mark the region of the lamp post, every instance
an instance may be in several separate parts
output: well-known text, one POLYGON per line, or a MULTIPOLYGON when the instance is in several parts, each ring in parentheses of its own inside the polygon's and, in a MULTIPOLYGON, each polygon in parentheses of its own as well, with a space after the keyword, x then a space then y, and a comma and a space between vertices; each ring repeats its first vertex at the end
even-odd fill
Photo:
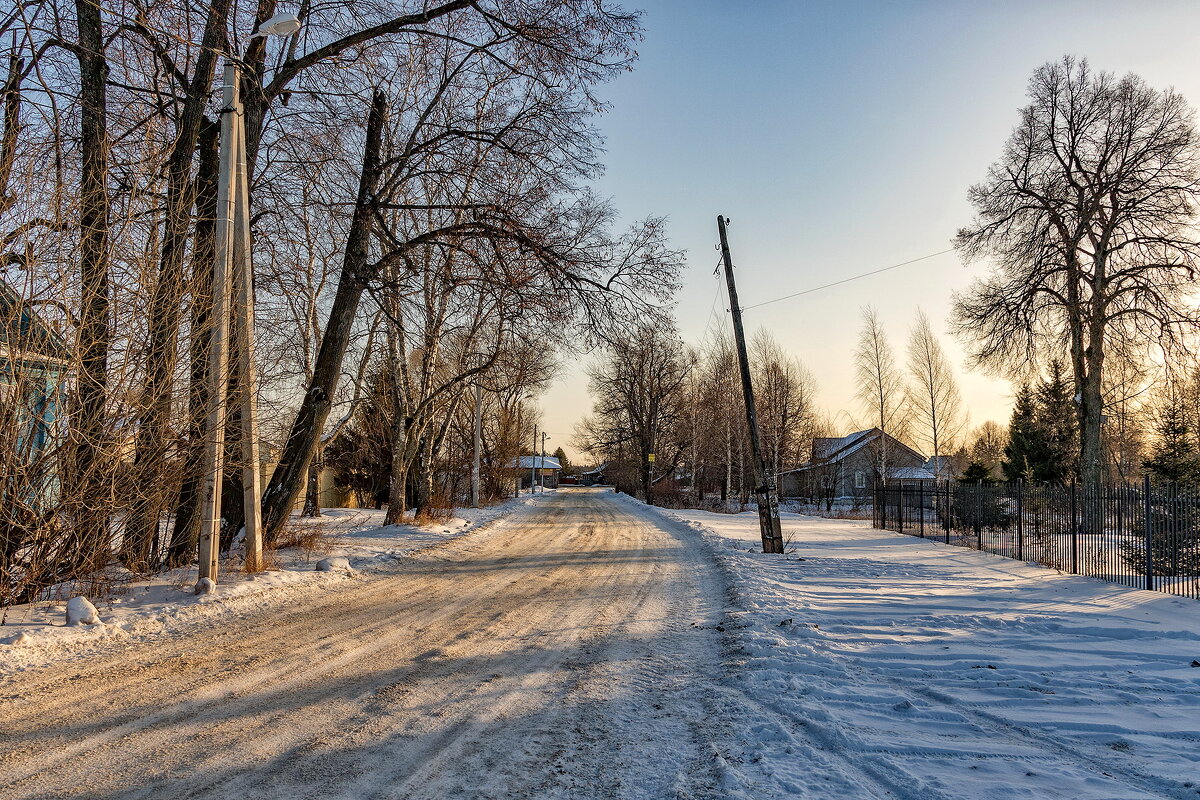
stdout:
MULTIPOLYGON (((262 562, 261 489, 253 343, 254 325, 253 280, 249 246, 248 173, 246 155, 244 112, 239 95, 240 74, 239 61, 231 58, 225 64, 221 120, 217 210, 214 243, 212 331, 209 358, 209 394, 205 428, 205 448, 203 456, 202 519, 198 547, 198 592, 208 590, 217 582, 220 542, 222 474, 225 460, 224 439, 226 417, 231 303, 234 307, 233 341, 238 367, 237 401, 240 406, 241 448, 245 522, 246 572, 260 571, 262 562)), ((300 20, 292 13, 280 13, 263 23, 250 39, 273 35, 288 36, 300 28, 300 20)))
POLYGON ((541 459, 540 466, 542 473, 539 480, 539 484, 544 492, 544 475, 546 454, 545 443, 547 438, 549 438, 547 433, 544 430, 541 435, 541 459))

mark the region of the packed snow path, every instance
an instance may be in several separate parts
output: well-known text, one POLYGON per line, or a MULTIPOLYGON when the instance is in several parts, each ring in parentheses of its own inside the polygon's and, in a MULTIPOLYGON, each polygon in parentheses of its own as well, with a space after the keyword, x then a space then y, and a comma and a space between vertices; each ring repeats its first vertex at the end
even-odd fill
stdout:
POLYGON ((107 798, 337 798, 680 797, 717 796, 713 738, 721 735, 719 716, 704 688, 719 659, 720 634, 692 623, 709 616, 714 571, 681 532, 600 490, 579 489, 528 506, 496 527, 431 550, 392 570, 258 618, 241 618, 197 628, 192 635, 125 647, 119 652, 23 673, 0 682, 0 797, 107 798))
POLYGON ((1200 798, 1200 667, 1200 614, 1194 601, 1123 588, 845 522, 786 516, 786 557, 757 553, 757 516, 657 511, 606 491, 575 488, 523 508, 494 527, 439 545, 393 567, 328 588, 315 587, 255 616, 212 618, 179 635, 87 653, 0 680, 0 799, 38 797, 135 798, 626 798, 633 800, 720 798, 1069 799, 1200 798))

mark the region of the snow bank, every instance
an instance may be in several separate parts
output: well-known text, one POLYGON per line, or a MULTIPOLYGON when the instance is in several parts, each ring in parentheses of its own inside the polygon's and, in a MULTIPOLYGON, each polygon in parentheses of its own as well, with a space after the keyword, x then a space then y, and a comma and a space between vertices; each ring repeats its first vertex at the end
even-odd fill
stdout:
POLYGON ((759 768, 757 796, 960 798, 1105 798, 1200 797, 1200 670, 1191 665, 1200 655, 1200 602, 1057 573, 999 557, 872 529, 865 523, 784 514, 785 556, 761 554, 756 513, 660 512, 698 532, 731 579, 735 595, 722 623, 739 644, 730 679, 755 713, 743 719, 747 741, 741 764, 759 768))
POLYGON ((126 641, 152 639, 219 616, 234 613, 259 613, 278 603, 289 602, 302 592, 333 588, 360 571, 380 570, 396 561, 486 527, 527 503, 538 502, 542 495, 524 495, 487 508, 455 510, 451 519, 425 526, 406 525, 382 526, 384 512, 371 509, 327 509, 319 519, 292 519, 293 530, 320 526, 330 551, 316 553, 293 547, 271 553, 275 564, 258 575, 241 573, 238 559, 224 558, 218 583, 211 592, 195 594, 196 565, 160 573, 151 579, 124 582, 108 597, 92 597, 100 608, 93 623, 63 625, 64 616, 71 618, 70 603, 87 602, 86 598, 41 602, 8 608, 0 629, 0 675, 20 671, 126 641), (314 561, 320 559, 346 564, 331 571, 316 571, 314 561))

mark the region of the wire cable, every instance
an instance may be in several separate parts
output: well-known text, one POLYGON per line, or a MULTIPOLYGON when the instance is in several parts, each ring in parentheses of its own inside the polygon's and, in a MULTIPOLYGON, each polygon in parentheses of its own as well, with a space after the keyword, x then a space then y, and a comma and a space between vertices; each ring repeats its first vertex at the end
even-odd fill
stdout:
POLYGON ((892 270, 953 252, 954 248, 949 248, 941 251, 860 274, 784 296, 742 307, 743 311, 767 305, 808 294, 892 270))

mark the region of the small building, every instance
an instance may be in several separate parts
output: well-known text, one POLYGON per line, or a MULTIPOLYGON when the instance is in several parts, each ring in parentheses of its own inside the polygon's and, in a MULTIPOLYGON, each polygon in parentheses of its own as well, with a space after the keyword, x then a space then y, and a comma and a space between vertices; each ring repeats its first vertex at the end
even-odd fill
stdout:
POLYGON ((68 343, 8 283, 0 278, 0 423, 10 482, 15 478, 18 482, 21 501, 33 508, 42 507, 57 493, 59 483, 52 445, 58 433, 66 380, 69 373, 71 352, 68 343))
POLYGON ((796 468, 778 474, 779 495, 784 498, 831 502, 835 500, 859 502, 871 499, 876 481, 880 478, 910 480, 934 479, 924 468, 926 457, 876 427, 839 437, 818 437, 813 440, 810 460, 796 468), (887 476, 881 475, 881 465, 885 465, 887 476), (921 471, 920 477, 908 471, 914 469, 921 471))
POLYGON ((605 474, 608 464, 604 463, 588 471, 581 472, 578 477, 580 485, 591 486, 603 484, 607 482, 605 474))
POLYGON ((520 488, 529 488, 531 479, 536 480, 536 485, 548 488, 558 488, 560 475, 562 468, 557 458, 537 455, 524 455, 510 462, 510 467, 518 470, 518 477, 520 488))

